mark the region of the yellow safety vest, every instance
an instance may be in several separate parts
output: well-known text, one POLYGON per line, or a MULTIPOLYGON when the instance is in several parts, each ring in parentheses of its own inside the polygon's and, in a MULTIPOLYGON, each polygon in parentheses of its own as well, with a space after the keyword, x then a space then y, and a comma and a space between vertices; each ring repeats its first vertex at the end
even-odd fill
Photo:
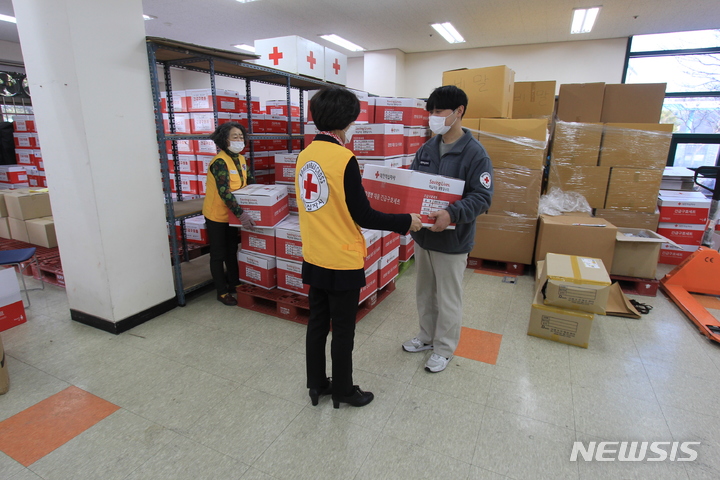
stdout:
POLYGON ((245 158, 239 154, 240 172, 236 167, 231 157, 226 152, 222 151, 212 159, 208 167, 208 171, 206 183, 206 194, 203 206, 202 212, 205 217, 215 222, 228 223, 229 221, 228 212, 229 210, 224 201, 219 195, 215 179, 210 172, 210 166, 219 161, 224 161, 229 173, 229 184, 231 191, 239 190, 247 185, 247 166, 245 158))
POLYGON ((298 155, 296 170, 296 192, 304 261, 317 266, 334 270, 353 270, 362 269, 367 252, 364 238, 359 227, 352 218, 346 204, 346 196, 344 188, 344 176, 347 165, 353 154, 349 149, 334 143, 323 141, 314 141, 298 155))

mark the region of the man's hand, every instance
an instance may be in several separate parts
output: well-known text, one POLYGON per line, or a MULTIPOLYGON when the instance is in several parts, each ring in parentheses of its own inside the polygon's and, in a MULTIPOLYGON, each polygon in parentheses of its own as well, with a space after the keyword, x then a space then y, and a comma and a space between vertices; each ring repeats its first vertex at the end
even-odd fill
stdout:
POLYGON ((410 229, 411 231, 416 232, 420 230, 423 227, 421 217, 420 215, 416 213, 412 213, 411 215, 412 219, 412 223, 410 229))
POLYGON ((429 229, 433 232, 440 232, 444 231, 451 222, 450 214, 445 210, 439 210, 428 214, 428 218, 435 219, 434 225, 429 229))

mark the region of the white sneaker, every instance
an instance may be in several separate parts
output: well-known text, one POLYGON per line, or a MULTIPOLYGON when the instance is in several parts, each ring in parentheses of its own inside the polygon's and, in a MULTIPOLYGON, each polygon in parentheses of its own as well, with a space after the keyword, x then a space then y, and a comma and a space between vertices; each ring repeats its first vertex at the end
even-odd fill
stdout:
POLYGON ((403 343, 402 347, 404 351, 414 353, 432 349, 434 345, 430 344, 426 344, 421 341, 416 337, 403 343))
POLYGON ((443 371, 447 366, 452 357, 446 358, 440 355, 433 353, 427 362, 426 361, 425 370, 432 373, 437 373, 443 371))

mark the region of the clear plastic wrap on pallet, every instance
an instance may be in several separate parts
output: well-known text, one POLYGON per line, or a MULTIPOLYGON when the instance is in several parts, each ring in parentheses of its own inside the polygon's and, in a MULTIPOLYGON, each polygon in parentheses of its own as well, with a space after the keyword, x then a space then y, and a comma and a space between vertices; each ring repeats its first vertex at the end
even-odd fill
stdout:
POLYGON ((605 208, 617 210, 652 213, 656 210, 658 196, 662 179, 663 170, 656 169, 612 167, 610 175, 605 203, 605 208))
POLYGON ((642 124, 608 123, 604 126, 598 166, 624 167, 663 170, 666 164, 672 137, 673 124, 642 124))
POLYGON ((591 208, 604 208, 611 167, 576 165, 568 165, 551 163, 548 176, 547 191, 549 192, 555 189, 568 193, 578 194, 584 197, 591 208))
POLYGON ((558 188, 551 188, 547 194, 541 196, 539 204, 539 214, 556 216, 571 212, 591 213, 592 210, 585 197, 577 192, 568 191, 564 191, 558 188))
POLYGON ((550 160, 551 165, 580 166, 598 166, 600 148, 603 131, 603 124, 597 123, 582 123, 558 121, 555 122, 553 139, 551 147, 550 160))
POLYGON ((543 171, 524 168, 494 168, 494 182, 495 188, 491 206, 488 213, 495 215, 525 216, 538 217, 538 205, 541 193, 543 175, 543 171))

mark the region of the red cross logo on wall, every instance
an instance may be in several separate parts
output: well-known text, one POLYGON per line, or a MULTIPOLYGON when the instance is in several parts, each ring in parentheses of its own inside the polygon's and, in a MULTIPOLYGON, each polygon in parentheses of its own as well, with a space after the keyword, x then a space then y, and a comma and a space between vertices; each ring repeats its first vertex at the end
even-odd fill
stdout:
POLYGON ((338 75, 341 68, 341 66, 338 61, 337 57, 332 65, 332 66, 335 71, 335 74, 338 75))
POLYGON ((305 199, 309 200, 312 196, 312 194, 318 192, 318 184, 313 182, 313 175, 309 172, 303 184, 305 191, 305 199))
POLYGON ((279 60, 283 58, 283 54, 279 51, 278 47, 273 47, 273 52, 269 54, 269 59, 273 61, 273 64, 277 66, 279 64, 279 60))
POLYGON ((306 59, 310 65, 310 69, 314 69, 315 64, 317 63, 317 59, 314 57, 313 52, 314 51, 310 51, 309 55, 306 58, 306 59))

